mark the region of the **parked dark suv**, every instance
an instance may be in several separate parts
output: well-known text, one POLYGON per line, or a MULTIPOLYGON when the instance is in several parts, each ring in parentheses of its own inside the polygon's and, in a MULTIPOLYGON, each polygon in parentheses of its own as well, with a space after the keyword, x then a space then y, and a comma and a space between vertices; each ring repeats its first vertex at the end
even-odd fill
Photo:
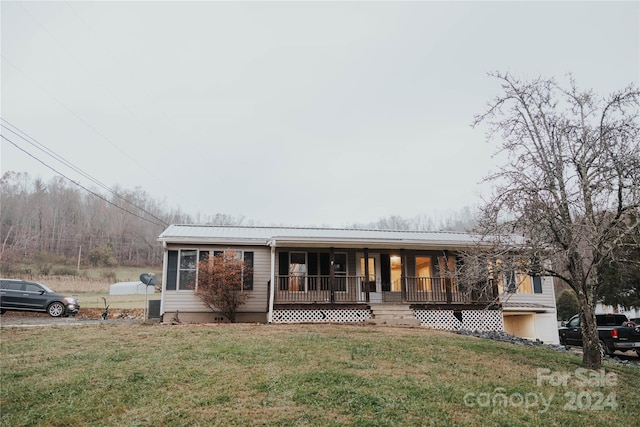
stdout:
POLYGON ((45 285, 41 283, 10 279, 0 279, 0 314, 4 314, 7 310, 18 311, 31 311, 46 312, 52 317, 71 316, 77 314, 80 308, 78 299, 74 297, 57 294, 45 285))

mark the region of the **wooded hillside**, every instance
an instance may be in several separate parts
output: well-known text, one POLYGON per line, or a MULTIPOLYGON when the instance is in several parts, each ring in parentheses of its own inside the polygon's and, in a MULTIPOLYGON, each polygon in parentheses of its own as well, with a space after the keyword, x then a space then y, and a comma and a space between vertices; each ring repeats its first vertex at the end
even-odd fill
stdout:
POLYGON ((191 218, 177 211, 167 211, 160 201, 151 199, 142 189, 129 190, 117 188, 108 196, 94 194, 60 178, 53 178, 47 182, 40 179, 34 179, 27 173, 6 172, 0 180, 0 233, 1 245, 0 260, 5 271, 13 263, 21 262, 26 259, 33 259, 40 254, 55 254, 66 258, 75 264, 79 255, 83 264, 95 263, 127 265, 162 265, 162 247, 156 238, 169 222, 190 222, 191 218))

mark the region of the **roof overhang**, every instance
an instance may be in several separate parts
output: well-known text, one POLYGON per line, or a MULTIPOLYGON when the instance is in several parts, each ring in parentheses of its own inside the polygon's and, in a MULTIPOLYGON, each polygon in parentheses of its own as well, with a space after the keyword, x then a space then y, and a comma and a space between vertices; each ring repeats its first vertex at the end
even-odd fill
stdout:
POLYGON ((410 249, 419 250, 457 250, 475 247, 482 243, 479 236, 465 233, 375 230, 314 228, 276 227, 208 226, 184 225, 171 225, 157 238, 165 245, 213 245, 283 247, 300 248, 351 248, 355 249, 392 250, 410 249))
POLYGON ((555 310, 553 307, 547 306, 541 304, 529 303, 513 303, 506 302, 502 303, 503 309, 504 314, 528 314, 548 312, 555 310))

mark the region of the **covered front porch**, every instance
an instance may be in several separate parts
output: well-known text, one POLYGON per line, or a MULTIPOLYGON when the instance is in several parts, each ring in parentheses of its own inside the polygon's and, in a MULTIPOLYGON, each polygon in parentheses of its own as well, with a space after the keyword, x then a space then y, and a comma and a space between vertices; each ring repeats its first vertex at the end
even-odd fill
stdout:
POLYGON ((411 250, 387 248, 371 249, 366 247, 332 248, 296 247, 272 248, 272 279, 269 285, 273 304, 384 304, 485 305, 496 301, 498 295, 496 286, 466 286, 456 279, 457 260, 455 252, 450 250, 411 250))

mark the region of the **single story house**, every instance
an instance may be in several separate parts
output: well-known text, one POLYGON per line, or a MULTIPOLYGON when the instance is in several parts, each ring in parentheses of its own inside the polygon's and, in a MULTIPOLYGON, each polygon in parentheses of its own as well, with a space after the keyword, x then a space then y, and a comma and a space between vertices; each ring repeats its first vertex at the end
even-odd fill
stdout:
POLYGON ((237 320, 243 322, 295 323, 300 322, 358 322, 386 318, 391 324, 394 320, 410 317, 418 324, 442 330, 503 330, 514 335, 558 344, 555 297, 551 277, 527 277, 517 289, 504 289, 496 284, 481 291, 460 287, 453 275, 441 272, 454 272, 458 252, 477 243, 475 237, 466 233, 289 227, 170 225, 159 237, 164 249, 161 315, 164 320, 171 319, 177 311, 182 322, 213 322, 227 320, 219 313, 213 313, 194 295, 193 286, 197 286, 197 262, 223 251, 232 250, 252 268, 251 277, 245 278, 245 287, 253 296, 238 309, 237 320))

